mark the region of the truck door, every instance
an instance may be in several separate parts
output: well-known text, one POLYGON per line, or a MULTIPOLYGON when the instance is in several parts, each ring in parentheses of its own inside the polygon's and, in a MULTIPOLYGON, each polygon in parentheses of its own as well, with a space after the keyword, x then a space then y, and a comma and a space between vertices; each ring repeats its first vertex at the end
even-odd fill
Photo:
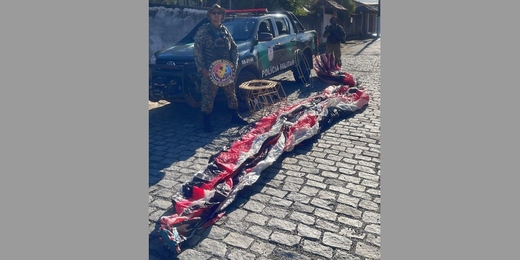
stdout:
POLYGON ((277 30, 275 47, 279 52, 275 51, 280 57, 280 64, 279 62, 280 69, 284 70, 289 67, 295 65, 295 51, 297 48, 296 37, 296 33, 292 29, 288 20, 284 17, 275 17, 274 19, 277 30))
MULTIPOLYGON (((260 78, 267 78, 277 73, 280 69, 279 64, 281 63, 280 58, 280 51, 282 46, 279 43, 279 39, 272 38, 274 39, 267 41, 259 41, 257 48, 259 64, 260 74, 260 78)), ((274 38, 276 34, 276 28, 270 18, 267 18, 260 21, 258 27, 258 34, 263 33, 270 33, 274 38)))

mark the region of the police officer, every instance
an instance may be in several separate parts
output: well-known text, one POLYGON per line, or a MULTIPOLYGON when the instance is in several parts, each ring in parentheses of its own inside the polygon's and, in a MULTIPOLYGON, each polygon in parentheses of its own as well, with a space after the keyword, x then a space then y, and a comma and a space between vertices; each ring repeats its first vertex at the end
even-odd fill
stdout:
POLYGON ((341 25, 337 24, 338 20, 337 17, 330 17, 330 25, 327 25, 322 36, 327 38, 326 43, 326 53, 333 53, 335 57, 336 61, 341 68, 342 63, 341 58, 341 47, 340 43, 345 40, 346 33, 341 25))
MULTIPOLYGON (((207 12, 207 16, 211 22, 201 26, 196 33, 194 45, 194 54, 197 71, 203 74, 201 89, 202 95, 201 106, 201 110, 203 117, 203 131, 210 132, 213 130, 210 121, 215 99, 219 86, 214 84, 210 78, 210 65, 216 60, 222 59, 230 61, 234 66, 235 71, 238 66, 238 54, 237 45, 228 29, 221 23, 225 15, 225 9, 217 4, 213 4, 207 12)), ((222 86, 226 97, 227 103, 231 113, 231 122, 244 125, 248 123, 240 117, 238 113, 238 103, 235 91, 235 86, 234 82, 226 86, 222 86)))

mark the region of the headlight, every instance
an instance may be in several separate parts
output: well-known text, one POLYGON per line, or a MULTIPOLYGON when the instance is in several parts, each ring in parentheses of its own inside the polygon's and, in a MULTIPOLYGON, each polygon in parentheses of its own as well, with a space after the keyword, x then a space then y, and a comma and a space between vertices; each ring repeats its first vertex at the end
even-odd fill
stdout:
POLYGON ((150 64, 155 64, 156 63, 156 59, 155 55, 151 55, 153 56, 150 58, 150 64))

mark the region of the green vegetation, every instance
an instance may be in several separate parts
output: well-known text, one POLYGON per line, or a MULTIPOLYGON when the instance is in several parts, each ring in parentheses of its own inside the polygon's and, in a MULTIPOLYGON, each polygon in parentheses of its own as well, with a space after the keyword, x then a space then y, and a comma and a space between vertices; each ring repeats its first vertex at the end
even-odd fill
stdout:
POLYGON ((353 14, 355 10, 356 6, 353 0, 335 0, 337 3, 343 6, 348 9, 347 14, 349 16, 353 14))

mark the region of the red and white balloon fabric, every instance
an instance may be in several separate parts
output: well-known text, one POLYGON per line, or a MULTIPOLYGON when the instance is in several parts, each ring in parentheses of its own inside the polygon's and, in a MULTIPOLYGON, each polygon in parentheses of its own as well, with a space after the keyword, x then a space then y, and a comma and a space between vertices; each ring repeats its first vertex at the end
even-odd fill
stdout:
MULTIPOLYGON (((171 249, 175 249, 180 254, 180 244, 193 236, 195 231, 211 226, 225 214, 225 209, 235 198, 239 191, 256 182, 261 176, 262 171, 271 165, 285 152, 292 151, 294 147, 339 120, 347 117, 368 104, 369 96, 362 87, 356 85, 353 77, 344 76, 336 77, 330 74, 337 79, 341 78, 342 83, 329 86, 322 92, 297 103, 281 109, 245 127, 244 135, 232 142, 210 158, 206 167, 195 173, 192 179, 182 185, 180 190, 172 199, 176 214, 160 217, 160 223, 159 234, 164 243, 171 249)), ((331 69, 337 69, 330 57, 324 56, 320 65, 322 76, 326 71, 335 72, 331 69), (323 61, 329 62, 324 66, 323 61)))
POLYGON ((315 55, 314 60, 313 66, 318 77, 327 83, 332 84, 340 84, 347 85, 351 87, 356 86, 358 82, 356 82, 353 76, 349 73, 341 70, 341 68, 337 62, 333 53, 323 53, 325 54, 315 55))

